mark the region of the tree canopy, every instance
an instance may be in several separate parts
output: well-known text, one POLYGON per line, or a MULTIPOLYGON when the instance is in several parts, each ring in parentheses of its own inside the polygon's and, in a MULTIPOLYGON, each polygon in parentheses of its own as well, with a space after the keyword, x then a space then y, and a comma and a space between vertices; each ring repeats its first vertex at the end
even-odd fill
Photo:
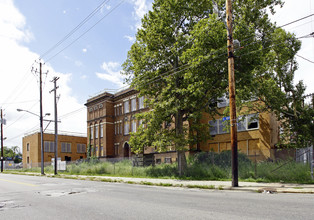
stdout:
MULTIPOLYGON (((141 152, 146 146, 153 146, 159 151, 166 151, 169 146, 175 148, 178 153, 179 173, 183 171, 180 167, 184 165, 184 152, 188 146, 209 138, 208 123, 199 123, 204 111, 213 115, 217 114, 217 103, 220 97, 227 91, 228 83, 227 52, 227 32, 225 22, 225 1, 199 0, 155 0, 151 11, 146 14, 142 20, 142 25, 136 35, 136 40, 128 53, 127 59, 123 65, 124 72, 130 85, 146 97, 146 101, 151 110, 139 115, 138 118, 143 120, 144 125, 131 135, 130 144, 134 152, 141 152)), ((269 109, 274 94, 269 98, 270 91, 265 91, 267 86, 272 88, 282 96, 284 92, 278 84, 278 76, 289 77, 288 67, 290 62, 295 62, 294 56, 300 47, 300 42, 292 35, 277 27, 269 20, 268 11, 274 13, 274 6, 283 4, 281 0, 233 0, 233 37, 241 42, 241 47, 235 49, 235 68, 237 96, 237 100, 249 100, 253 97, 263 97, 265 102, 264 109, 269 109)), ((281 105, 279 99, 277 105, 281 105)))

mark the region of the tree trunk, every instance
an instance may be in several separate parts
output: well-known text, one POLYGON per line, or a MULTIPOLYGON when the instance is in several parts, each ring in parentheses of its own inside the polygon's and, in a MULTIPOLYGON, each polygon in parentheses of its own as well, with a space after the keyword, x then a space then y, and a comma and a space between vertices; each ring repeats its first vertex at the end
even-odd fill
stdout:
MULTIPOLYGON (((184 175, 187 165, 184 148, 186 146, 181 146, 182 143, 180 142, 178 143, 177 141, 176 146, 177 154, 178 166, 178 170, 179 176, 180 176, 184 175)), ((183 115, 181 110, 178 110, 177 115, 176 113, 175 125, 176 133, 177 137, 183 138, 181 137, 184 135, 183 128, 183 115)))

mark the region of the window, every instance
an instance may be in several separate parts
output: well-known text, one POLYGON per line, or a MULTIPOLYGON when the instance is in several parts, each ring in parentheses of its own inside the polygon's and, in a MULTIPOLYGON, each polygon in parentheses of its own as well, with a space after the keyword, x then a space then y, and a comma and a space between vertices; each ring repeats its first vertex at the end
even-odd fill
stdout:
POLYGON ((101 145, 100 149, 101 153, 101 156, 104 156, 103 145, 101 145))
POLYGON ((217 104, 218 108, 220 108, 225 107, 229 105, 229 101, 228 94, 225 94, 223 97, 219 98, 218 99, 218 103, 217 104))
POLYGON ((116 125, 118 125, 115 121, 114 125, 115 131, 115 135, 119 134, 118 133, 118 126, 116 125))
POLYGON ((259 117, 258 119, 259 115, 257 114, 251 114, 247 116, 247 130, 256 129, 260 128, 259 127, 259 117))
POLYGON ((132 132, 136 132, 137 128, 136 124, 136 120, 134 118, 131 123, 131 130, 132 132))
POLYGON ((100 127, 100 138, 103 138, 103 131, 104 127, 103 129, 103 124, 101 124, 100 127))
POLYGON ((86 144, 77 144, 77 153, 86 153, 86 144))
POLYGON ((165 157, 165 163, 172 163, 172 158, 170 157, 165 157))
POLYGON ((117 143, 115 143, 114 148, 115 152, 115 156, 118 156, 119 154, 119 144, 117 143))
POLYGON ((131 100, 131 111, 136 111, 137 110, 136 106, 137 108, 136 103, 136 98, 132 99, 131 100))
POLYGON ((120 121, 120 123, 119 130, 117 131, 121 132, 118 134, 122 134, 122 121, 120 121))
POLYGON ((129 113, 129 100, 128 100, 124 102, 124 113, 129 113))
POLYGON ((124 135, 128 135, 129 133, 129 121, 126 119, 124 122, 124 135))
POLYGON ((138 100, 139 104, 139 109, 143 109, 144 107, 144 96, 141 97, 140 96, 138 100))
POLYGON ((93 127, 92 126, 91 124, 90 131, 90 139, 93 139, 94 131, 93 127))
POLYGON ((61 152, 64 153, 71 153, 71 143, 62 142, 61 145, 61 152))
POLYGON ((237 131, 245 131, 246 129, 246 117, 244 116, 239 116, 237 119, 237 131))
POLYGON ((54 147, 55 143, 51 141, 44 141, 44 152, 55 152, 54 147))
POLYGON ((29 151, 29 148, 30 144, 28 142, 27 144, 27 151, 29 151))
POLYGON ((97 140, 99 132, 99 131, 98 127, 99 128, 97 124, 95 127, 95 137, 97 140))
POLYGON ((229 133, 230 123, 230 117, 225 117, 222 119, 218 120, 219 126, 219 134, 222 134, 229 133))
POLYGON ((27 164, 29 164, 29 157, 27 157, 27 164))
POLYGON ((218 128, 217 123, 218 125, 218 120, 211 120, 213 121, 209 121, 210 129, 210 135, 214 135, 218 134, 218 128))

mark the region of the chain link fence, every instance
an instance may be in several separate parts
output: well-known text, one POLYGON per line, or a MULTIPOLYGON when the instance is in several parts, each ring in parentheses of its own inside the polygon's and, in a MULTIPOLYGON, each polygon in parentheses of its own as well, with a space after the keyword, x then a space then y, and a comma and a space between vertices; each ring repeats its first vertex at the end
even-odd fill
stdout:
MULTIPOLYGON (((295 182, 304 183, 313 182, 313 147, 299 149, 274 149, 266 151, 259 149, 251 149, 245 153, 239 152, 238 160, 239 178, 243 180, 253 181, 286 182, 295 182)), ((180 178, 177 171, 177 163, 174 157, 175 153, 170 157, 166 154, 151 154, 147 155, 134 155, 130 158, 99 158, 83 159, 75 161, 64 162, 66 165, 64 170, 59 170, 59 173, 64 173, 78 175, 102 175, 125 176, 142 177, 165 178, 180 178), (160 156, 164 155, 164 159, 160 156)), ((204 152, 190 153, 187 157, 187 161, 186 172, 182 178, 212 180, 231 179, 231 151, 226 150, 219 153, 215 152, 204 152)), ((41 168, 41 163, 17 164, 4 162, 4 170, 22 169, 24 171, 40 172, 41 168)), ((54 164, 51 162, 44 162, 45 173, 54 173, 54 164)))

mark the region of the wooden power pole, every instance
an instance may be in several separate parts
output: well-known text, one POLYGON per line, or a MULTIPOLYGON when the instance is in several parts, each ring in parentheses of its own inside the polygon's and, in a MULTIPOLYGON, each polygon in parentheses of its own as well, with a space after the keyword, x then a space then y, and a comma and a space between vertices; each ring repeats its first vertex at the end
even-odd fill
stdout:
POLYGON ((58 127, 57 110, 57 96, 56 92, 58 88, 57 83, 57 79, 58 81, 59 77, 54 77, 52 81, 54 84, 54 90, 53 88, 50 92, 54 91, 54 104, 55 120, 54 118, 55 126, 55 145, 54 149, 55 151, 54 168, 54 174, 57 175, 57 167, 58 149, 58 127))
POLYGON ((3 144, 3 125, 4 121, 3 116, 3 112, 1 108, 1 123, 0 121, 1 125, 1 172, 3 172, 3 161, 4 157, 3 144))
POLYGON ((228 41, 227 39, 228 57, 228 64, 229 86, 230 116, 231 144, 232 156, 231 160, 232 166, 231 164, 232 172, 232 186, 237 188, 238 184, 238 161, 237 138, 237 119, 236 115, 235 94, 235 88, 234 65, 233 41, 232 30, 232 0, 226 0, 226 15, 227 29, 227 33, 228 41))

